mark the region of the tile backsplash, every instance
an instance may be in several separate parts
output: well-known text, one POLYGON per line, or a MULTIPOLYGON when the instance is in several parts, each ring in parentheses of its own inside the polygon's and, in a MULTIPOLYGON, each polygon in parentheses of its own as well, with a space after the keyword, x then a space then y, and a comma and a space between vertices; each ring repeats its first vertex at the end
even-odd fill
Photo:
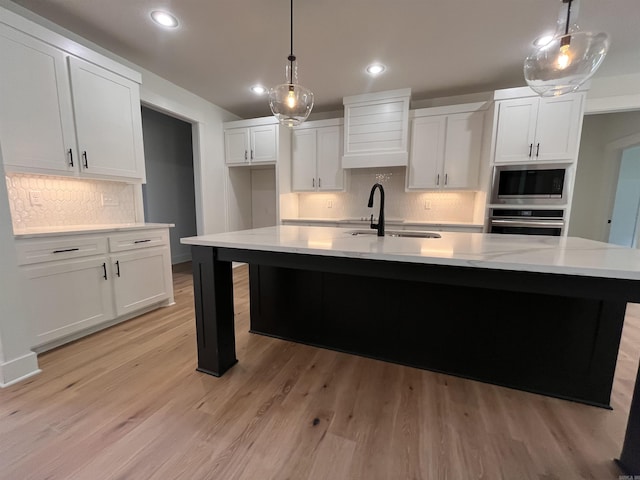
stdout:
POLYGON ((393 167, 380 169, 351 169, 348 192, 324 193, 299 193, 299 218, 354 218, 367 217, 373 212, 377 217, 379 192, 376 196, 374 211, 366 207, 372 185, 377 182, 383 184, 385 191, 385 215, 387 219, 403 219, 409 221, 473 222, 476 192, 470 191, 446 192, 405 192, 405 167, 393 167))
POLYGON ((135 212, 134 185, 124 183, 29 174, 6 174, 6 180, 14 232, 36 227, 136 223, 135 212))

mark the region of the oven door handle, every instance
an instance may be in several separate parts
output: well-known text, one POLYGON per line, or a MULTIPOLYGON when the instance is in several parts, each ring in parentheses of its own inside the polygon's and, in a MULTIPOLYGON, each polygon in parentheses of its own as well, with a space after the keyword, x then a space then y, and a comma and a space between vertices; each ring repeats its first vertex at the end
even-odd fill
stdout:
POLYGON ((535 220, 529 221, 505 219, 491 219, 491 225, 499 225, 519 227, 539 227, 558 228, 562 228, 564 225, 564 221, 560 220, 556 221, 551 221, 535 220))

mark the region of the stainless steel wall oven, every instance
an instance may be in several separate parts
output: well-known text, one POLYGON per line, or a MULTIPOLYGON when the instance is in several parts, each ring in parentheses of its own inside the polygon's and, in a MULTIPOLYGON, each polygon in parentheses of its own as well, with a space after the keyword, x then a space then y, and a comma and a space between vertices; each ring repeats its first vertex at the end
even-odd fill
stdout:
POLYGON ((536 235, 558 236, 562 235, 564 227, 564 210, 560 209, 553 209, 549 210, 541 209, 492 209, 489 221, 489 233, 513 234, 536 235))

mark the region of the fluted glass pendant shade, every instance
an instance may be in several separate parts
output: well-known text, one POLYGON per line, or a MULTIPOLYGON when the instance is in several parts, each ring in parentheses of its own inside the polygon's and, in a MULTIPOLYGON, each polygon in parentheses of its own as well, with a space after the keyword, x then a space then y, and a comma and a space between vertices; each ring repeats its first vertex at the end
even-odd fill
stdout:
POLYGON ((285 83, 276 86, 271 89, 269 93, 269 102, 272 113, 278 120, 280 124, 289 127, 293 127, 301 124, 307 119, 313 107, 314 101, 314 96, 311 91, 298 83, 296 58, 293 52, 293 0, 291 0, 291 48, 285 73, 286 78, 285 83))
POLYGON ((314 101, 314 95, 309 89, 297 83, 297 65, 287 65, 287 75, 289 82, 278 85, 271 89, 269 95, 269 100, 271 111, 281 124, 288 127, 294 127, 304 122, 308 117, 313 107, 314 101))
POLYGON ((524 64, 524 76, 527 83, 535 92, 545 97, 561 95, 575 91, 594 74, 601 64, 609 48, 609 36, 605 33, 594 34, 589 32, 581 32, 575 20, 577 16, 577 0, 563 0, 563 5, 558 22, 558 28, 554 37, 548 44, 539 47, 526 58, 524 64))

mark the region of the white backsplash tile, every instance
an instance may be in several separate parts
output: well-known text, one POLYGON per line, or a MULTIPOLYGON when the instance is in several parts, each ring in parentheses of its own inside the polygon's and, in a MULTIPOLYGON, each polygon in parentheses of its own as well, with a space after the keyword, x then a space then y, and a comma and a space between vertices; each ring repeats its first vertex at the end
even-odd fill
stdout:
POLYGON ((134 185, 124 183, 29 174, 6 174, 6 180, 14 232, 36 227, 135 223, 134 185), (41 205, 34 204, 34 195, 39 198, 41 205), (103 195, 106 202, 113 205, 103 205, 103 195))
POLYGON ((367 207, 370 190, 374 183, 381 183, 385 190, 385 215, 387 219, 400 219, 411 221, 473 222, 476 192, 470 191, 448 192, 405 192, 405 168, 400 167, 374 169, 351 169, 347 192, 329 193, 299 193, 299 218, 355 218, 368 217, 373 212, 377 217, 377 209, 379 193, 376 193, 374 212, 367 207))

